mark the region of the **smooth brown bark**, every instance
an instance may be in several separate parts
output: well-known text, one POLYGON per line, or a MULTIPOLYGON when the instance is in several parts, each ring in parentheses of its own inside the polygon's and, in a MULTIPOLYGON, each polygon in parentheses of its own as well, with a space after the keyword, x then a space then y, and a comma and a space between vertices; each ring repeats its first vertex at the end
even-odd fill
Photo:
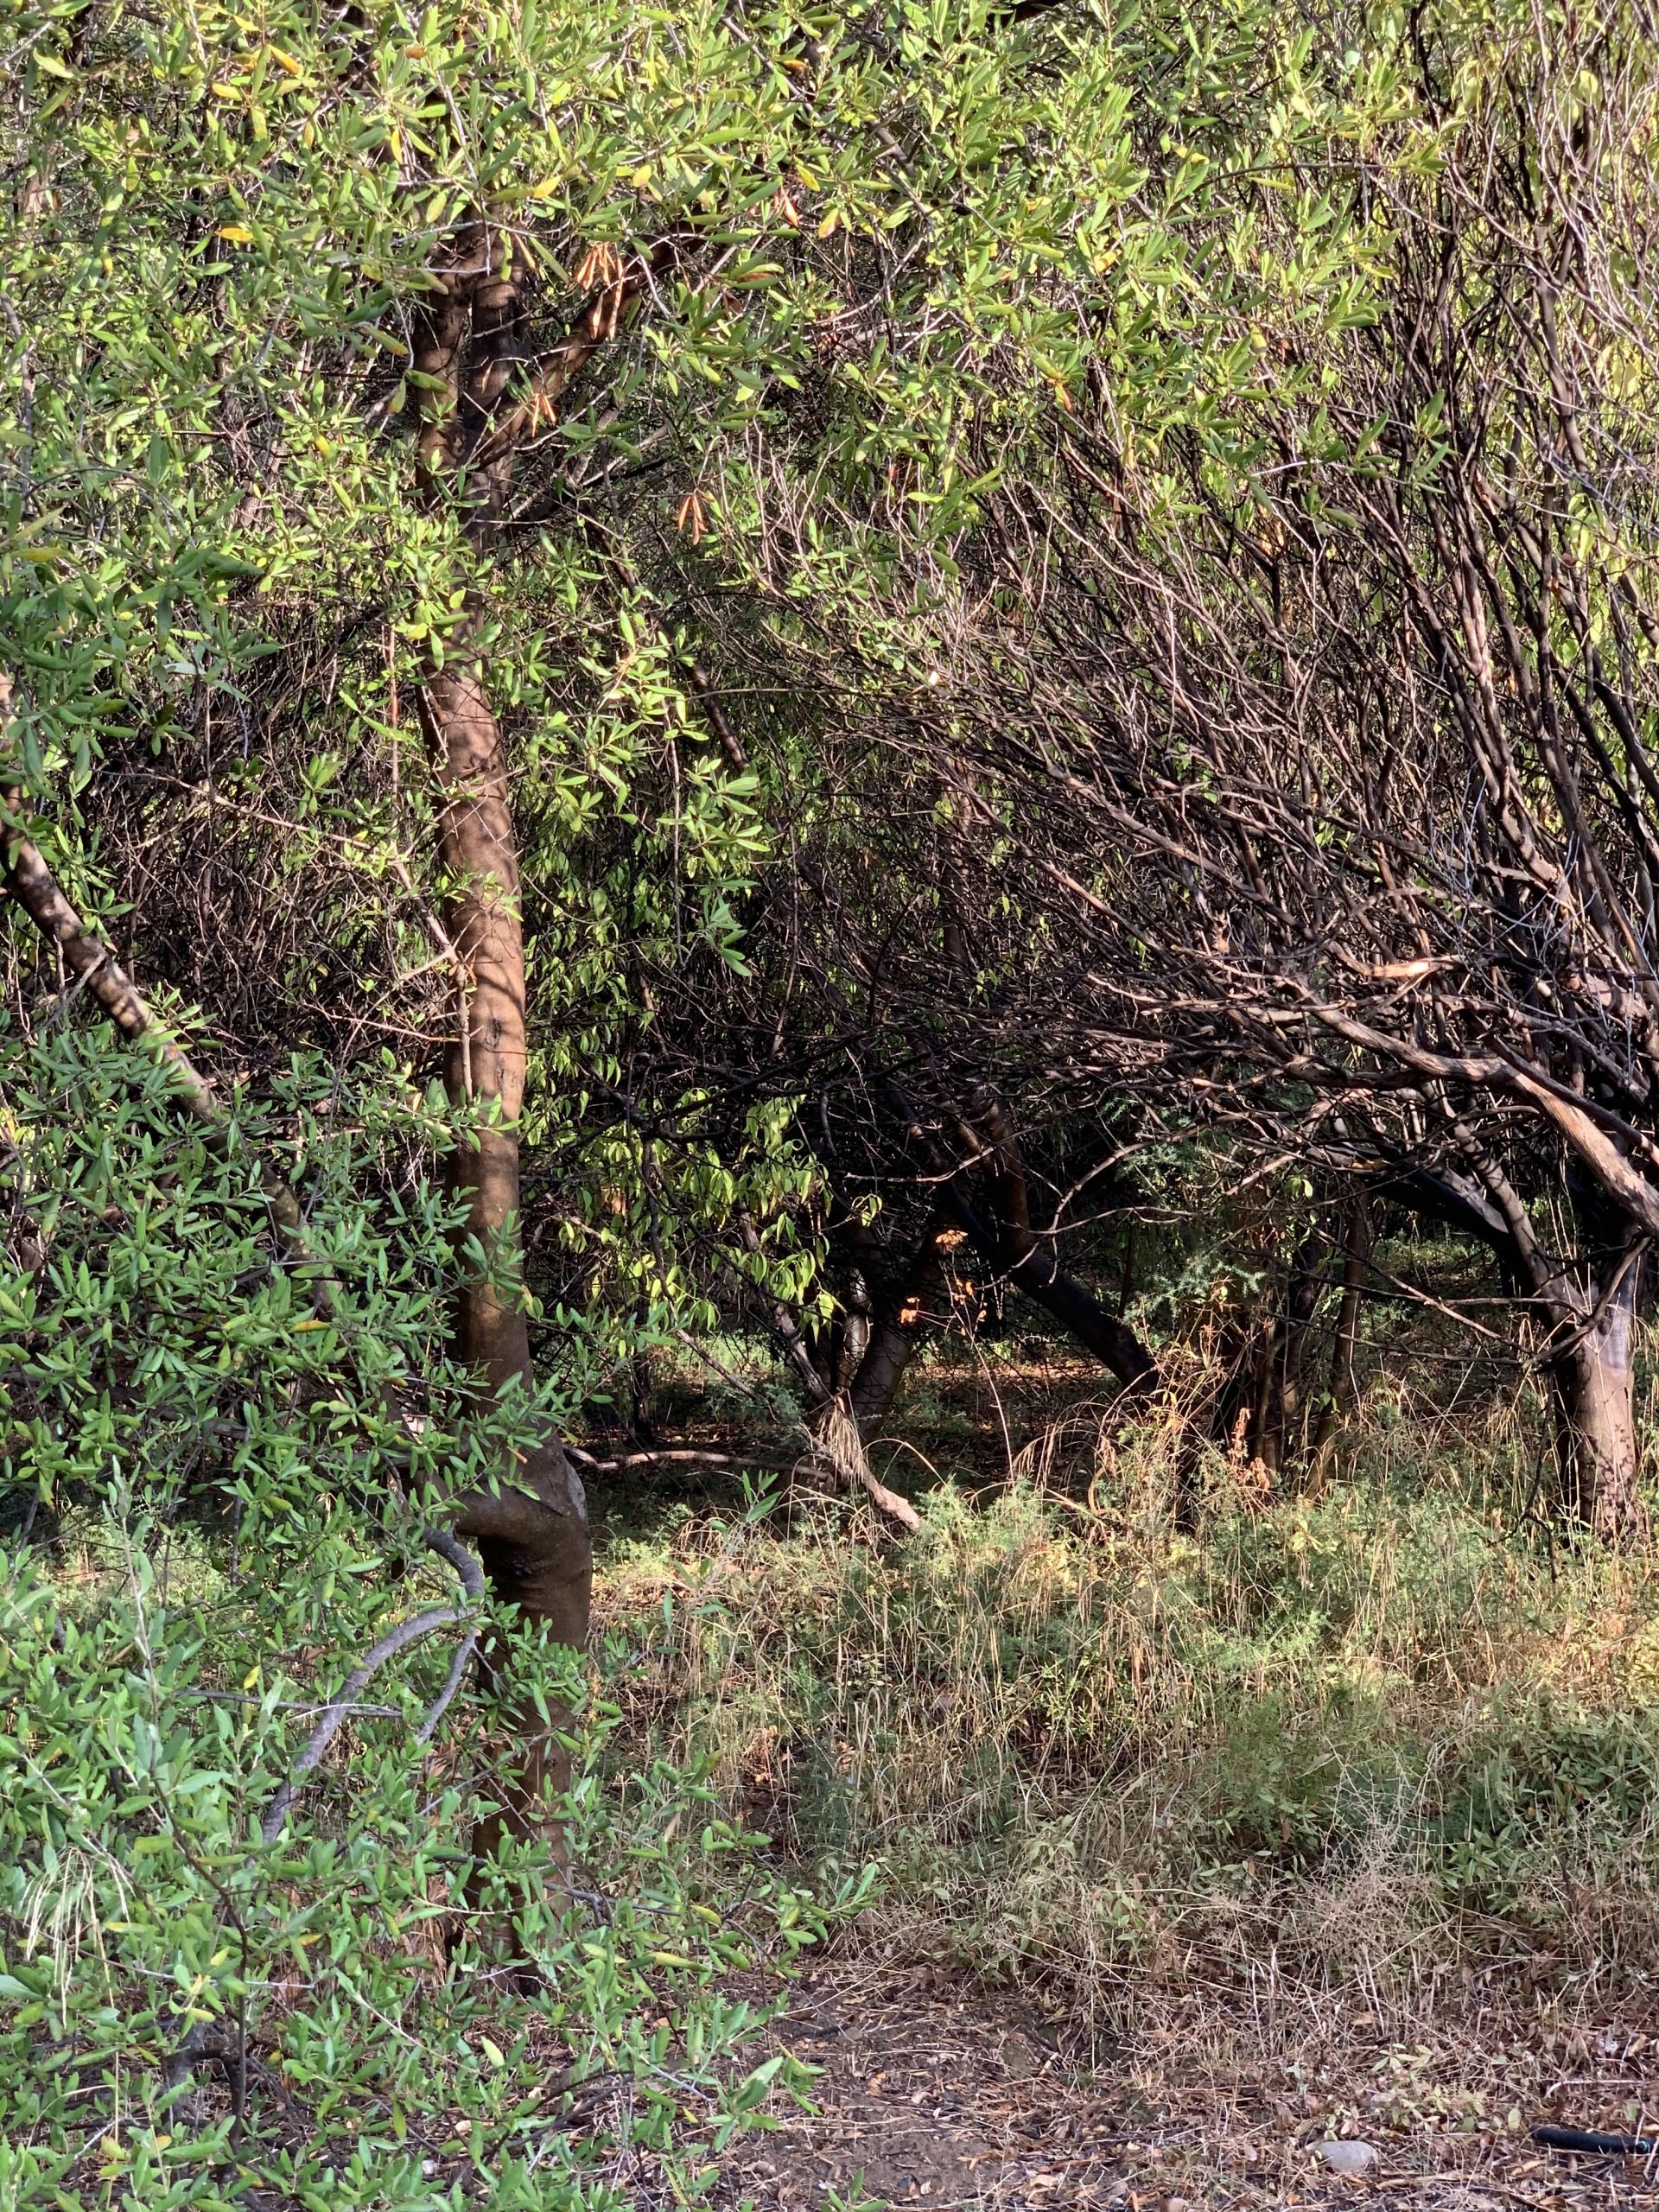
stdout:
MULTIPOLYGON (((151 1008, 111 948, 87 926, 62 891, 38 846, 19 829, 7 836, 4 875, 6 890, 61 957, 64 969, 131 1042, 142 1039, 175 1082, 181 1103, 204 1124, 216 1127, 223 1119, 223 1109, 211 1084, 156 1020, 151 1008)), ((5 793, 7 809, 16 814, 21 805, 17 792, 5 793)))
MULTIPOLYGON (((518 1136, 527 1055, 526 988, 517 839, 504 737, 488 697, 476 601, 442 652, 430 657, 420 709, 442 782, 439 852, 447 885, 445 923, 462 971, 463 1008, 445 1055, 445 1088, 467 1127, 451 1163, 452 1187, 467 1204, 461 1235, 468 1267, 457 1300, 454 1350, 488 1400, 535 1384, 522 1281, 518 1136)), ((477 221, 461 227, 431 273, 429 295, 417 322, 413 363, 430 382, 420 392, 419 467, 429 500, 454 499, 475 549, 487 554, 508 506, 516 449, 525 435, 550 428, 570 381, 616 333, 672 250, 666 243, 627 265, 607 253, 586 309, 567 337, 534 360, 525 355, 523 288, 529 264, 524 244, 477 221)), ((591 1611, 592 1556, 584 1491, 558 1437, 550 1432, 491 1485, 457 1501, 456 1530, 476 1544, 496 1599, 560 1643, 583 1647, 591 1611)), ((504 1810, 475 1839, 480 1854, 493 1853, 503 1832, 537 1833, 546 1827, 546 1803, 569 1783, 569 1759, 552 1729, 499 1678, 499 1643, 485 1653, 516 1736, 504 1810)))
MULTIPOLYGON (((519 1236, 519 1132, 527 1053, 524 964, 517 842, 504 745, 476 654, 462 649, 429 671, 422 706, 442 782, 439 851, 447 884, 445 924, 467 977, 461 1020, 445 1054, 446 1089, 469 1126, 451 1160, 451 1185, 467 1205, 461 1233, 467 1268, 457 1298, 454 1349, 490 1399, 534 1388, 519 1236)), ((557 1436, 550 1433, 500 1477, 499 1487, 471 1493, 456 1503, 456 1532, 476 1544, 496 1598, 564 1644, 583 1646, 590 1621, 592 1559, 585 1496, 557 1436)), ((477 1839, 481 1853, 493 1851, 504 1831, 537 1832, 546 1800, 569 1785, 569 1758, 551 1729, 527 1706, 513 1708, 508 1685, 500 1683, 517 1733, 506 1808, 477 1839)))

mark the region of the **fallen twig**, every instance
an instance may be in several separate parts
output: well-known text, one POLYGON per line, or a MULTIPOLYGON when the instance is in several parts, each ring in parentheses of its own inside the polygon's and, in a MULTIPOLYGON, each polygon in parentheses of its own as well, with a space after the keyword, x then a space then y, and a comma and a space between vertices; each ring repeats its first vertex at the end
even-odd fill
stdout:
POLYGON ((743 1450, 733 1451, 698 1447, 645 1448, 604 1460, 566 1444, 567 1453, 585 1473, 605 1475, 672 1466, 719 1471, 734 1468, 753 1467, 771 1471, 785 1471, 795 1464, 795 1457, 774 1452, 743 1450))

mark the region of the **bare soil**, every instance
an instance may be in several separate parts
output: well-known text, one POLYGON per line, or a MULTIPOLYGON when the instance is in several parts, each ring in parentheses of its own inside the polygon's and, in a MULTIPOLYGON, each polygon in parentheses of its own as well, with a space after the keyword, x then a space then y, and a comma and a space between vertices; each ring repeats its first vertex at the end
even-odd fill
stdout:
POLYGON ((1038 2014, 1026 2001, 964 1989, 936 1967, 906 1968, 852 1955, 821 1961, 798 1983, 778 2033, 785 2048, 818 2071, 809 2110, 779 2103, 772 2131, 744 2138, 728 2152, 717 2202, 763 2212, 808 2212, 879 2202, 942 2212, 1050 2212, 1055 2207, 1110 2208, 1118 2212, 1231 2212, 1231 2208, 1431 2207, 1437 2212, 1567 2212, 1569 2207, 1653 2202, 1655 2161, 1564 2156, 1538 2150, 1527 2131, 1539 2120, 1644 2133, 1644 2101, 1659 2108, 1659 2044, 1638 2031, 1527 2017, 1446 2020, 1406 2045, 1330 2005, 1311 2015, 1300 2050, 1254 2049, 1249 2017, 1223 2022, 1207 2005, 1151 2018, 1122 2047, 1103 2047, 1038 2014), (1314 2145, 1330 2135, 1365 2139, 1380 2156, 1360 2182, 1332 2175, 1314 2145))

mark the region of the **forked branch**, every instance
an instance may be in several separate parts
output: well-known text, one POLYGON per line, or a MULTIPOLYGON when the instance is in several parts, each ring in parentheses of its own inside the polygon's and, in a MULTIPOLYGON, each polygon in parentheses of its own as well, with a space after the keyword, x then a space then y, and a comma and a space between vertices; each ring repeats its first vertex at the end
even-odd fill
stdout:
POLYGON ((276 1840, 304 1779, 319 1764, 341 1725, 349 1717, 366 1685, 388 1661, 444 1627, 467 1623, 469 1627, 443 1687, 416 1735, 416 1742, 425 1744, 455 1694, 479 1631, 480 1612, 486 1596, 485 1576, 480 1562, 446 1530, 428 1531, 426 1543, 457 1569, 469 1605, 434 1607, 393 1626, 371 1647, 325 1708, 289 1774, 274 1796, 261 1821, 261 1840, 268 1845, 276 1840))

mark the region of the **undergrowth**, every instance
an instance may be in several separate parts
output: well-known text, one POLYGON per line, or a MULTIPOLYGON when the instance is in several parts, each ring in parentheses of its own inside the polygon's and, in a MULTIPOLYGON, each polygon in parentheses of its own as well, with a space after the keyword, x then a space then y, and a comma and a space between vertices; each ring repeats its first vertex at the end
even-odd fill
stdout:
POLYGON ((474 2202, 537 2212, 615 2212, 655 2190, 683 2205, 704 2197, 725 2141, 798 2070, 753 2050, 777 1972, 823 1930, 822 1907, 776 1876, 695 1768, 635 1764, 623 1788, 601 1773, 618 1717, 607 1667, 589 1673, 558 1648, 525 1645, 518 1663, 543 1703, 568 1706, 575 1774, 563 1812, 562 1864, 531 1842, 502 1845, 486 1879, 466 1847, 475 1821, 493 1809, 488 1740, 473 1689, 466 1730, 448 1745, 427 1747, 413 1726, 437 1674, 417 1670, 384 1702, 363 1705, 278 1833, 262 1835, 260 1815, 319 1707, 315 1684, 237 1633, 261 1624, 210 1542, 176 1530, 164 1569, 142 1522, 77 1516, 47 1558, 14 1555, 0 1590, 0 2212, 98 2204, 347 2212, 436 2212, 474 2202))
POLYGON ((880 1888, 861 1923, 869 1939, 992 1980, 1021 1979, 1104 2025, 1155 1980, 1273 1970, 1323 1987, 1358 1977, 1379 2001, 1410 2005, 1460 1968, 1611 1993, 1643 1972, 1659 1929, 1659 1597, 1638 1558, 1554 1547, 1482 1494, 1370 1475, 1318 1497, 1247 1497, 1223 1481, 1190 1532, 1174 1526, 1155 1441, 1139 1454, 1107 1448, 1086 1506, 1026 1481, 976 1497, 947 1483, 926 1496, 920 1535, 895 1543, 829 1506, 617 1542, 602 1573, 602 1615, 625 1642, 652 1624, 626 1683, 624 1740, 639 1752, 707 1760, 728 1804, 830 1884, 874 1863, 880 1888))

